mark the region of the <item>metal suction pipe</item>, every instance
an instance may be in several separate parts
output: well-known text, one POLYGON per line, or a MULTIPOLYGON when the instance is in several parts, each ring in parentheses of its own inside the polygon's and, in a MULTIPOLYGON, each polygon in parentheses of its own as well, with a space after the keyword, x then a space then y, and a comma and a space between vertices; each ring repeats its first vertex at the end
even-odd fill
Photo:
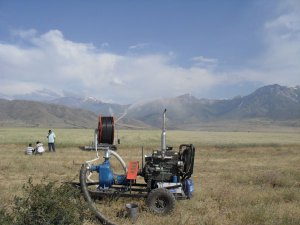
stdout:
POLYGON ((105 159, 109 159, 110 157, 110 152, 111 152, 109 148, 110 147, 106 147, 104 150, 104 154, 103 158, 105 159))
POLYGON ((165 125, 166 121, 166 108, 163 113, 163 124, 161 138, 161 146, 162 154, 164 157, 166 150, 166 125, 165 127, 166 123, 165 125))

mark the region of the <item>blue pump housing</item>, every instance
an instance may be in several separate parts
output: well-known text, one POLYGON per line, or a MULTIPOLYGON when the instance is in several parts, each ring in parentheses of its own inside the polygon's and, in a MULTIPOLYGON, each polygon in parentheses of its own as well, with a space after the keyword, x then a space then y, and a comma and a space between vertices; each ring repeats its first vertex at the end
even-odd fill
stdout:
POLYGON ((114 182, 114 178, 113 173, 111 169, 111 166, 109 160, 108 161, 107 157, 103 163, 96 166, 92 166, 91 169, 93 171, 97 171, 99 174, 99 187, 104 188, 102 189, 107 189, 111 187, 114 182))
POLYGON ((126 179, 126 175, 114 175, 112 169, 111 170, 111 165, 108 158, 105 158, 104 162, 101 164, 94 166, 91 167, 91 171, 97 171, 99 174, 99 187, 103 189, 107 189, 111 188, 113 184, 125 184, 127 183, 126 179))

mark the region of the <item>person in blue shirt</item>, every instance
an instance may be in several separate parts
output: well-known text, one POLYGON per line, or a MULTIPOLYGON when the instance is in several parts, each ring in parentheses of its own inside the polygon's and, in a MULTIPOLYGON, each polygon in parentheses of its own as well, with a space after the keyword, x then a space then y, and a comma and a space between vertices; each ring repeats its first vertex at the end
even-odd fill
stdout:
POLYGON ((48 140, 48 149, 50 153, 52 149, 53 152, 55 152, 55 137, 56 139, 55 133, 51 130, 49 130, 49 132, 47 136, 48 140))

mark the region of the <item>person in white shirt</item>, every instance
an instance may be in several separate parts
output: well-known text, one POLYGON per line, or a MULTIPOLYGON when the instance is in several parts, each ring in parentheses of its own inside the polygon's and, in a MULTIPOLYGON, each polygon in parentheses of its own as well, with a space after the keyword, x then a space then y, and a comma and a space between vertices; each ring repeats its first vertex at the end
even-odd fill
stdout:
POLYGON ((47 136, 48 140, 48 149, 50 153, 51 149, 54 153, 55 151, 55 143, 54 145, 55 141, 55 137, 56 139, 55 133, 51 130, 49 130, 49 132, 47 136))
POLYGON ((33 149, 31 142, 26 149, 25 152, 25 154, 29 155, 33 155, 34 151, 34 147, 33 149))
POLYGON ((42 155, 45 151, 45 150, 42 143, 38 141, 37 140, 35 150, 35 154, 39 154, 42 155))

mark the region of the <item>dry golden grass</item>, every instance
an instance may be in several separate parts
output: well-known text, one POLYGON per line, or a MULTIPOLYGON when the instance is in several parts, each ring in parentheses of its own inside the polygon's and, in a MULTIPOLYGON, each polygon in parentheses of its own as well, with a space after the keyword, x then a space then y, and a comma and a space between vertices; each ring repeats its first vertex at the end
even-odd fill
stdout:
MULTIPOLYGON (((196 147, 195 167, 193 177, 195 185, 194 197, 190 200, 178 201, 174 212, 170 215, 162 217, 154 215, 148 212, 142 200, 124 198, 117 201, 110 201, 98 202, 99 209, 109 218, 119 224, 132 224, 128 220, 116 217, 117 212, 123 211, 127 202, 137 202, 140 207, 140 213, 136 224, 150 225, 155 224, 167 224, 177 225, 186 224, 218 224, 222 225, 241 224, 271 224, 300 224, 300 146, 299 133, 284 133, 212 132, 196 132, 168 131, 167 136, 167 142, 175 147, 182 143, 194 143, 196 147)), ((93 130, 77 130, 67 129, 55 130, 58 140, 56 153, 46 153, 41 156, 30 156, 24 155, 24 150, 28 142, 34 142, 37 138, 45 142, 45 134, 48 130, 19 128, 21 129, 0 129, 0 197, 2 204, 9 204, 13 197, 21 194, 22 187, 29 177, 33 178, 34 182, 40 182, 44 177, 49 180, 65 181, 78 180, 80 164, 95 157, 95 152, 83 151, 77 147, 88 144, 93 140, 93 130)), ((141 159, 141 145, 144 145, 144 153, 150 152, 154 148, 159 148, 160 142, 160 131, 119 131, 122 143, 119 147, 118 152, 126 162, 141 159)), ((92 222, 85 222, 88 225, 97 224, 92 222)))

